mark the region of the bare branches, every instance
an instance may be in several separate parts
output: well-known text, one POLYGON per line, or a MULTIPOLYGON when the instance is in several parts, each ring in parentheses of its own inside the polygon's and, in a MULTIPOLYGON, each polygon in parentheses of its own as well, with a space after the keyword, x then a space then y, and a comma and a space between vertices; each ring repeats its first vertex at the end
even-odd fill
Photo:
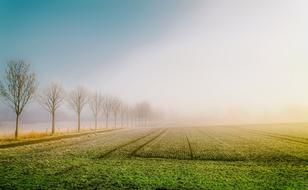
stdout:
POLYGON ((96 93, 90 97, 89 100, 89 106, 91 110, 95 120, 95 131, 97 128, 97 122, 98 116, 102 113, 104 101, 104 97, 100 94, 96 93))
MULTIPOLYGON (((121 120, 121 126, 122 128, 123 124, 125 118, 125 116, 128 121, 128 116, 129 116, 128 114, 129 110, 129 106, 126 104, 125 103, 121 102, 119 111, 121 120)), ((127 126, 128 126, 128 122, 127 121, 127 126)))
POLYGON ((4 80, 0 84, 0 92, 8 105, 14 110, 17 115, 20 115, 28 101, 33 98, 34 95, 37 88, 36 81, 36 77, 35 73, 30 73, 30 64, 25 63, 23 60, 10 60, 7 64, 7 69, 5 72, 5 76, 4 80))
MULTIPOLYGON (((97 124, 98 118, 102 115, 104 115, 106 120, 106 127, 108 127, 110 116, 114 121, 114 126, 117 127, 117 121, 121 121, 122 128, 125 120, 128 127, 131 121, 131 125, 136 124, 143 124, 146 126, 149 119, 151 116, 153 119, 153 113, 149 104, 145 102, 137 104, 134 106, 129 106, 117 97, 107 95, 103 96, 97 92, 88 99, 86 90, 82 87, 78 87, 70 92, 67 100, 71 108, 76 112, 78 119, 78 133, 80 130, 80 126, 81 114, 87 102, 95 120, 95 129, 97 129, 97 124)), ((3 80, 0 81, 0 94, 1 98, 9 107, 13 109, 16 114, 16 125, 15 136, 17 139, 19 126, 19 117, 22 112, 29 101, 33 98, 37 88, 35 73, 31 72, 30 68, 30 64, 25 63, 23 60, 11 60, 7 62, 7 67, 5 71, 3 80)), ((61 85, 56 83, 50 83, 37 97, 39 104, 51 114, 52 122, 52 134, 55 134, 55 116, 57 111, 65 99, 65 92, 61 85)))
POLYGON ((69 96, 68 103, 69 103, 71 107, 75 112, 80 114, 84 106, 86 105, 87 101, 87 95, 86 90, 82 87, 77 87, 76 89, 71 92, 69 96))
POLYGON ((147 125, 147 123, 152 112, 150 104, 146 102, 141 102, 143 103, 138 103, 135 108, 136 114, 138 118, 139 122, 145 122, 143 123, 146 127, 147 125))
POLYGON ((7 63, 7 67, 3 81, 0 81, 0 93, 3 97, 6 103, 15 111, 16 115, 16 121, 15 138, 19 137, 18 136, 19 120, 19 116, 22 112, 27 103, 32 99, 37 89, 35 72, 30 72, 30 64, 25 63, 23 60, 11 60, 7 63))
POLYGON ((121 106, 122 103, 120 99, 116 97, 112 97, 111 102, 111 110, 115 116, 116 115, 119 113, 121 106))
POLYGON ((60 107, 65 97, 64 92, 64 91, 61 85, 56 83, 51 83, 48 87, 44 89, 38 97, 38 101, 40 105, 48 111, 48 112, 53 113, 60 107))
POLYGON ((112 110, 112 97, 108 95, 104 95, 103 98, 103 108, 102 106, 103 113, 105 117, 106 121, 106 128, 108 128, 109 117, 112 110))
POLYGON ((120 110, 121 104, 121 102, 119 98, 115 97, 113 97, 111 101, 111 110, 114 116, 115 127, 116 127, 117 121, 117 116, 120 110))
POLYGON ((82 110, 86 104, 87 102, 87 95, 86 90, 82 87, 78 87, 70 93, 70 97, 69 97, 68 101, 72 108, 77 114, 78 118, 78 133, 80 130, 80 119, 82 110))
POLYGON ((51 83, 38 97, 38 101, 40 105, 44 108, 50 113, 51 113, 52 119, 52 134, 56 133, 55 132, 55 113, 58 108, 59 108, 65 97, 63 88, 62 88, 60 84, 55 83, 51 83))
POLYGON ((103 113, 106 114, 111 112, 112 108, 112 96, 106 95, 104 95, 103 98, 104 99, 103 104, 103 113))

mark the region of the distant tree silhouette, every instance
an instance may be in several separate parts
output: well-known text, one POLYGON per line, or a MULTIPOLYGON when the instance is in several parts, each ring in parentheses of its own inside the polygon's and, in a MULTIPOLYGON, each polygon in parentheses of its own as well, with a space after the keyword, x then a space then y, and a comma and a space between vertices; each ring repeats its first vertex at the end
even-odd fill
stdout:
POLYGON ((136 114, 139 122, 139 125, 142 125, 146 127, 148 125, 148 121, 151 115, 151 111, 152 112, 150 104, 147 102, 144 102, 136 104, 135 109, 136 114))
POLYGON ((95 123, 95 130, 97 130, 97 128, 98 118, 101 113, 103 109, 103 106, 104 100, 103 96, 97 93, 96 93, 90 97, 89 101, 89 105, 91 110, 94 117, 95 123))
POLYGON ((110 114, 112 110, 112 98, 113 100, 112 96, 106 95, 104 95, 103 98, 103 113, 105 117, 106 122, 105 127, 108 128, 110 114))
MULTIPOLYGON (((122 102, 121 102, 119 110, 121 122, 121 127, 123 127, 125 118, 126 118, 126 122, 127 121, 129 108, 128 105, 122 102)), ((126 126, 128 126, 128 121, 126 124, 126 126)))
POLYGON ((52 134, 56 133, 55 132, 55 121, 56 111, 61 105, 65 97, 64 91, 61 85, 57 83, 52 83, 42 91, 38 96, 38 101, 40 105, 44 108, 51 114, 52 118, 52 134))
POLYGON ((70 93, 68 101, 71 106, 76 113, 77 113, 78 121, 78 126, 77 131, 80 132, 81 114, 82 111, 87 102, 87 95, 86 90, 82 87, 78 87, 70 93))
POLYGON ((113 114, 114 118, 114 126, 117 127, 117 117, 119 113, 120 109, 121 103, 120 99, 116 97, 113 97, 111 103, 112 101, 111 106, 112 104, 111 109, 111 110, 113 114))

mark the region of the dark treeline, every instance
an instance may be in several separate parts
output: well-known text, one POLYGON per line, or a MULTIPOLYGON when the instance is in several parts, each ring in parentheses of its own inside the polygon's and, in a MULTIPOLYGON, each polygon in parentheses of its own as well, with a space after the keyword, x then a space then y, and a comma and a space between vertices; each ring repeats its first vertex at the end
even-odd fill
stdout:
POLYGON ((82 112, 86 106, 89 106, 92 114, 95 127, 97 131, 100 118, 105 118, 105 128, 114 127, 125 127, 132 126, 147 127, 151 121, 158 118, 160 114, 155 113, 149 103, 145 102, 138 103, 134 105, 129 105, 116 96, 104 95, 99 92, 92 93, 88 92, 85 88, 80 86, 69 92, 65 91, 61 84, 53 82, 42 88, 44 90, 38 90, 37 74, 31 71, 31 65, 22 60, 8 60, 4 73, 4 77, 0 79, 0 99, 15 112, 16 116, 15 138, 17 139, 19 134, 19 126, 20 116, 26 106, 30 100, 36 100, 44 109, 50 113, 51 117, 51 133, 52 135, 56 133, 56 111, 62 106, 64 102, 67 102, 71 109, 76 113, 77 121, 77 131, 80 132, 81 128, 81 116, 82 112), (109 126, 112 121, 114 122, 112 126, 109 126))

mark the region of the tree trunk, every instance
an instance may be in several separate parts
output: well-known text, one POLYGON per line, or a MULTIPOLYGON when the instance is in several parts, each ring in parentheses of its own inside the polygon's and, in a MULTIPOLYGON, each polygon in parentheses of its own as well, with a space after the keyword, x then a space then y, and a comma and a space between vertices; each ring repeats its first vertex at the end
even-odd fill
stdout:
POLYGON ((135 117, 132 117, 132 126, 135 127, 136 125, 136 121, 135 117))
POLYGON ((19 138, 18 137, 19 129, 19 114, 16 114, 16 122, 15 135, 15 139, 19 138))
POLYGON ((80 132, 80 113, 78 113, 78 132, 80 132))
POLYGON ((55 133, 55 113, 53 110, 52 115, 52 135, 56 134, 55 133))
POLYGON ((116 129, 117 121, 117 115, 115 113, 114 118, 115 123, 115 127, 116 129))
POLYGON ((95 132, 97 129, 97 116, 95 116, 95 132))
POLYGON ((108 128, 108 122, 109 114, 107 114, 106 117, 106 128, 108 128))

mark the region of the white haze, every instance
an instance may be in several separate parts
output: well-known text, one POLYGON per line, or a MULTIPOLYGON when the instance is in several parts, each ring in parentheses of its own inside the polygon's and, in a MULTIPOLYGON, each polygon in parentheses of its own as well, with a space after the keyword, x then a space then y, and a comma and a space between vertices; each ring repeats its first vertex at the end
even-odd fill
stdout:
POLYGON ((231 123, 298 122, 308 121, 308 92, 307 88, 308 82, 308 22, 307 1, 302 0, 292 1, 281 0, 265 1, 220 1, 206 2, 192 13, 183 15, 178 21, 166 29, 165 35, 158 41, 133 49, 120 59, 121 67, 114 68, 109 75, 101 76, 98 69, 86 82, 97 81, 97 85, 108 81, 104 89, 119 94, 132 100, 145 99, 151 100, 153 104, 163 108, 168 112, 176 113, 178 117, 197 120, 212 124, 231 123))
POLYGON ((302 0, 273 0, 249 1, 241 0, 225 1, 205 1, 192 12, 184 14, 166 28, 164 35, 160 36, 159 40, 128 50, 126 54, 116 57, 117 66, 107 69, 100 65, 89 75, 82 76, 76 81, 92 90, 95 89, 117 95, 131 103, 147 100, 155 107, 182 121, 186 120, 202 122, 210 124, 251 123, 284 122, 301 122, 308 121, 308 23, 308 1, 302 0))

